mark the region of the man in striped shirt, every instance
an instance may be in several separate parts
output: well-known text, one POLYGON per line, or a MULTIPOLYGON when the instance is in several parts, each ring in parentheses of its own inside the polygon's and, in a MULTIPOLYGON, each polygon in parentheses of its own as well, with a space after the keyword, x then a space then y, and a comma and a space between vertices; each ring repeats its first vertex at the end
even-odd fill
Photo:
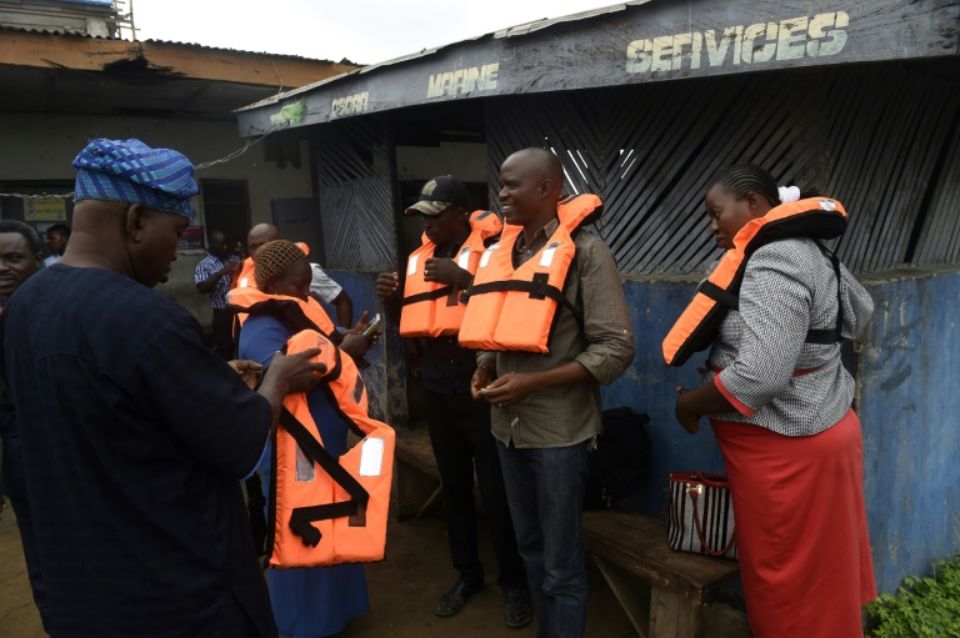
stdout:
POLYGON ((226 295, 230 289, 233 276, 240 271, 242 263, 238 257, 230 255, 228 243, 223 231, 215 230, 209 234, 209 253, 197 264, 194 280, 199 291, 209 295, 209 301, 213 311, 212 328, 215 348, 218 354, 226 360, 231 360, 233 353, 232 324, 231 314, 227 309, 226 295))

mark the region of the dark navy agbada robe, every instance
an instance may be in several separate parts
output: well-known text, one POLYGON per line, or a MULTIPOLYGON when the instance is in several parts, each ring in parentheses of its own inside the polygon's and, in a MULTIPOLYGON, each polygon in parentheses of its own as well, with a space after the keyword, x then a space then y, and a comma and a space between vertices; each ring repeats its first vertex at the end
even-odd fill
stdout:
POLYGON ((200 327, 190 314, 173 301, 125 277, 106 271, 56 265, 32 277, 12 296, 2 315, 5 372, 19 421, 29 502, 32 508, 39 559, 50 607, 51 631, 55 636, 276 636, 265 584, 257 561, 239 483, 257 465, 268 435, 271 408, 267 400, 246 388, 238 375, 204 347, 200 327))

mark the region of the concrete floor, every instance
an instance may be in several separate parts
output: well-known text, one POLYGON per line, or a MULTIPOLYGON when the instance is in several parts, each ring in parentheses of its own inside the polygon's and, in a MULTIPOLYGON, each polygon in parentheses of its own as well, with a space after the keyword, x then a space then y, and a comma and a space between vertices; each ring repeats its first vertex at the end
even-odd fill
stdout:
MULTIPOLYGON (((422 519, 393 524, 388 540, 388 558, 384 562, 369 566, 367 571, 371 605, 370 615, 352 622, 342 638, 419 638, 431 636, 465 638, 528 638, 536 635, 535 624, 521 630, 512 630, 502 625, 503 595, 493 583, 473 598, 459 615, 448 619, 438 619, 431 612, 438 598, 457 578, 450 565, 442 512, 422 519)), ((12 510, 8 507, 0 516, 0 638, 40 638, 44 636, 30 592, 16 525, 12 510)), ((622 638, 635 635, 622 611, 596 571, 591 571, 591 596, 588 617, 588 638, 622 638)), ((482 537, 482 558, 489 571, 495 571, 491 545, 482 537)))

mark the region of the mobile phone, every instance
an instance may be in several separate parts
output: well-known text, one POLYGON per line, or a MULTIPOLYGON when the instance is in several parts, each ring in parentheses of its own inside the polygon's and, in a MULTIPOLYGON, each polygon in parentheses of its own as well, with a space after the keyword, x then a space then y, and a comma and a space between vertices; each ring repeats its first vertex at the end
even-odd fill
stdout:
POLYGON ((366 337, 370 337, 378 331, 382 322, 382 318, 380 313, 377 313, 362 332, 361 334, 366 337))

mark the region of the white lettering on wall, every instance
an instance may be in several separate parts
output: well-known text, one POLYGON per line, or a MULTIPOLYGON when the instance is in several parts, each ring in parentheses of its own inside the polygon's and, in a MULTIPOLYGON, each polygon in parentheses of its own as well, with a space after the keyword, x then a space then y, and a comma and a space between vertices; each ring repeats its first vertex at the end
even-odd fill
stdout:
POLYGON ((331 101, 331 111, 330 115, 331 119, 360 114, 367 111, 369 102, 369 92, 363 92, 352 95, 336 98, 331 101))
POLYGON ((627 45, 625 69, 628 73, 637 74, 674 71, 741 64, 760 64, 775 60, 794 60, 806 57, 815 58, 837 55, 845 46, 848 38, 849 14, 839 11, 754 24, 729 26, 715 29, 633 40, 627 45))
POLYGON ((477 92, 493 90, 497 88, 497 82, 499 71, 499 63, 492 63, 481 66, 471 67, 433 74, 428 77, 427 97, 430 98, 459 96, 477 92))

